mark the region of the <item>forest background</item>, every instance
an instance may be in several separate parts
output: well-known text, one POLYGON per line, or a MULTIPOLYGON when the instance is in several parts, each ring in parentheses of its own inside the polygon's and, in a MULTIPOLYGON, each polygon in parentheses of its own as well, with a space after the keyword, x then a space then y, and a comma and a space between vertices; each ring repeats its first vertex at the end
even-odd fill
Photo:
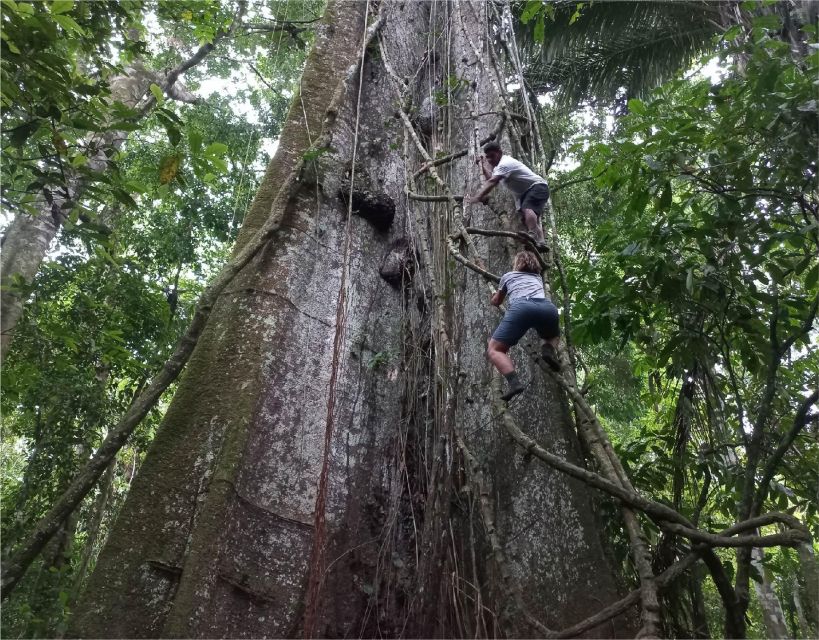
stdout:
MULTIPOLYGON (((785 513, 817 540, 819 440, 817 333, 819 214, 816 167, 819 57, 816 6, 809 2, 529 2, 510 3, 520 67, 509 72, 506 90, 513 104, 532 106, 531 163, 548 177, 554 194, 548 224, 555 298, 570 334, 569 352, 580 392, 594 409, 637 491, 677 510, 709 532, 769 511, 785 513)), ((2 537, 4 563, 30 544, 50 511, 171 356, 194 316, 197 300, 226 261, 278 138, 323 7, 321 2, 283 0, 231 3, 205 1, 25 2, 2 0, 2 202, 3 206, 2 537)), ((61 637, 176 387, 172 382, 110 459, 100 477, 27 562, 23 575, 3 593, 2 628, 7 637, 61 637)), ((811 545, 789 544, 753 550, 719 549, 718 556, 741 601, 744 574, 748 637, 816 637, 818 587, 811 545)), ((710 574, 698 567, 663 602, 663 631, 670 636, 720 637, 729 615, 710 574)), ((686 545, 645 519, 642 524, 657 574, 667 568, 686 545)), ((605 535, 628 582, 639 583, 622 522, 611 516, 605 535)), ((442 107, 463 82, 453 76, 447 91, 429 91, 431 101, 442 107)), ((785 534, 783 521, 761 523, 759 534, 785 534)), ((366 366, 377 371, 393 354, 371 353, 366 366)), ((396 133, 385 129, 384 146, 402 144, 396 133)))

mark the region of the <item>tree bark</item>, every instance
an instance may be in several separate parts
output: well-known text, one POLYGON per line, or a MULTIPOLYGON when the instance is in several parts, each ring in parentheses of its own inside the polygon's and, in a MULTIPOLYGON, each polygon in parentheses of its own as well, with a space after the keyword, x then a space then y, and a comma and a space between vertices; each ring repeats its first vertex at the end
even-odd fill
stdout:
MULTIPOLYGON (((487 304, 484 282, 449 259, 447 240, 462 222, 447 202, 415 203, 405 196, 407 180, 422 162, 395 115, 437 92, 448 96, 427 132, 418 134, 430 155, 469 147, 471 152, 440 172, 457 193, 477 187, 473 143, 495 127, 497 116, 465 121, 451 114, 495 112, 499 97, 486 75, 479 73, 469 40, 481 50, 488 27, 484 3, 462 3, 462 16, 448 2, 372 3, 336 0, 329 3, 277 150, 244 224, 236 251, 241 251, 281 205, 277 193, 295 169, 304 166, 278 232, 221 294, 78 606, 71 633, 80 637, 213 637, 378 636, 452 637, 508 634, 515 623, 503 617, 506 591, 499 586, 502 571, 520 594, 523 607, 549 628, 568 627, 619 599, 619 583, 604 550, 586 486, 525 456, 493 416, 490 405, 491 370, 484 356, 486 340, 500 317, 487 304), (496 512, 492 527, 482 518, 456 442, 462 433, 493 493, 496 512), (361 77, 362 45, 377 12, 385 22, 378 38, 398 77, 408 79, 407 100, 402 100, 379 52, 367 47, 361 77), (351 196, 369 194, 384 205, 378 212, 363 205, 348 219, 351 196), (503 542, 507 567, 499 569, 489 536, 503 542), (388 258, 399 261, 398 279, 383 276, 388 258), (448 78, 464 78, 471 88, 456 95, 448 78), (380 223, 393 205, 394 217, 386 227, 380 223)), ((532 383, 512 412, 542 443, 579 465, 578 446, 563 391, 518 353, 520 374, 532 383)), ((491 237, 477 246, 482 259, 493 272, 510 268, 510 247, 491 237)), ((634 631, 623 616, 586 633, 622 637, 634 631)), ((469 212, 479 227, 498 227, 497 215, 484 206, 469 212)))
POLYGON ((756 569, 761 577, 762 581, 754 580, 754 586, 759 604, 762 610, 765 629, 769 638, 786 638, 790 637, 781 604, 770 579, 770 572, 763 566, 764 550, 760 548, 752 548, 752 564, 756 569))

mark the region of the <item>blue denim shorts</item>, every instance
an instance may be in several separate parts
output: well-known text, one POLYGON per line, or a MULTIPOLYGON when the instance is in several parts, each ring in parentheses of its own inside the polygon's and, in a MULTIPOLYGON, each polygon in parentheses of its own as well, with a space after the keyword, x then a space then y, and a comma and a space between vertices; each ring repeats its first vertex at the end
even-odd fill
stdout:
POLYGON ((529 209, 533 211, 537 216, 541 216, 544 210, 546 203, 549 199, 550 191, 547 184, 540 183, 532 186, 524 193, 521 199, 520 210, 529 209))
POLYGON ((552 302, 544 298, 528 299, 524 297, 511 300, 504 317, 492 335, 493 339, 508 346, 512 346, 518 343, 528 330, 534 328, 543 339, 557 338, 560 334, 558 310, 552 302))

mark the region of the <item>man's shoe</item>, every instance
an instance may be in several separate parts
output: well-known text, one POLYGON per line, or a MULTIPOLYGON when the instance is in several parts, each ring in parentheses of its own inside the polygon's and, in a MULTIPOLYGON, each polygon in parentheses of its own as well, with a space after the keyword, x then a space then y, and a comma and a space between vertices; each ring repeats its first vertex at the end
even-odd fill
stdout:
POLYGON ((541 353, 542 357, 546 363, 553 371, 558 372, 561 370, 560 362, 556 351, 553 345, 549 343, 544 343, 541 353))
POLYGON ((527 237, 531 240, 534 245, 539 252, 544 252, 548 250, 548 246, 544 240, 538 240, 535 234, 530 231, 526 231, 525 233, 527 237))
POLYGON ((516 396, 524 391, 524 386, 519 382, 521 381, 517 381, 509 384, 509 388, 507 392, 501 396, 502 400, 507 402, 516 396))

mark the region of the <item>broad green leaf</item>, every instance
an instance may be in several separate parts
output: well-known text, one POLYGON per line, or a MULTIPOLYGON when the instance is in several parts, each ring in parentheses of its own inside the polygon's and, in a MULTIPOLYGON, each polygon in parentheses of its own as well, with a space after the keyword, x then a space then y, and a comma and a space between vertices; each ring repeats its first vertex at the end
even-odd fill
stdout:
POLYGON ((104 247, 98 244, 94 248, 95 253, 101 258, 105 260, 113 266, 119 268, 120 266, 119 264, 104 247))
POLYGON ((756 28, 761 28, 769 30, 777 30, 781 28, 782 24, 781 19, 776 15, 766 15, 762 16, 757 16, 751 19, 752 25, 756 28))
POLYGON ((218 169, 219 171, 224 173, 228 171, 228 166, 226 162, 222 159, 217 157, 213 157, 209 159, 212 166, 218 169))
POLYGON ((735 25, 730 28, 724 33, 723 38, 728 41, 733 41, 742 34, 743 28, 741 25, 735 25))
POLYGON ((188 140, 191 151, 195 156, 201 151, 202 147, 203 138, 201 134, 197 131, 192 129, 188 133, 188 140))
POLYGON ((527 0, 523 11, 520 18, 522 23, 526 24, 540 12, 543 6, 543 0, 527 0))
POLYGON ((176 147, 181 139, 181 133, 178 127, 174 123, 166 121, 164 123, 169 140, 172 146, 176 147))
POLYGON ((85 32, 81 26, 74 21, 74 19, 66 15, 56 15, 52 17, 62 28, 68 32, 75 33, 81 35, 85 35, 85 32))
POLYGON ((544 42, 545 38, 545 18, 543 14, 538 16, 538 18, 534 30, 534 38, 536 42, 544 42))
POLYGON ((18 126, 11 130, 10 135, 11 144, 18 147, 22 147, 25 143, 40 127, 43 122, 39 119, 35 119, 18 126))
POLYGON ((672 189, 670 181, 666 181, 665 185, 659 201, 659 207, 661 211, 667 211, 671 207, 672 201, 672 189))
POLYGON ((171 182, 178 174, 181 162, 181 156, 176 154, 167 156, 160 162, 159 171, 159 180, 161 185, 165 185, 171 182))
POLYGON ((150 189, 147 185, 141 182, 134 180, 130 180, 125 183, 125 185, 128 189, 134 192, 142 194, 149 193, 150 189))
POLYGON ((164 95, 162 89, 156 83, 152 83, 149 88, 155 99, 158 105, 162 105, 164 102, 164 95))
POLYGON ((581 16, 581 11, 584 3, 577 3, 575 11, 570 18, 569 23, 570 26, 574 24, 581 16))
POLYGON ((99 131, 100 128, 99 124, 81 116, 75 117, 70 120, 70 124, 73 128, 90 131, 99 131))
POLYGON ((627 103, 629 111, 635 113, 639 115, 645 115, 646 109, 645 104, 641 100, 634 98, 629 99, 627 103))
POLYGON ((71 11, 74 5, 74 0, 53 0, 50 5, 49 9, 53 15, 62 14, 71 11))
POLYGON ((131 196, 124 189, 118 188, 114 188, 112 192, 117 201, 127 206, 132 208, 136 208, 137 204, 131 196))
POLYGON ((20 51, 14 43, 9 39, 6 31, 0 31, 0 37, 12 53, 16 54, 20 54, 20 51))
POLYGON ((810 291, 814 290, 819 280, 819 264, 815 264, 807 273, 805 277, 805 285, 809 292, 810 291))
POLYGON ((228 150, 228 146, 223 143, 218 142, 214 142, 207 146, 204 151, 204 154, 210 156, 223 156, 228 150))

